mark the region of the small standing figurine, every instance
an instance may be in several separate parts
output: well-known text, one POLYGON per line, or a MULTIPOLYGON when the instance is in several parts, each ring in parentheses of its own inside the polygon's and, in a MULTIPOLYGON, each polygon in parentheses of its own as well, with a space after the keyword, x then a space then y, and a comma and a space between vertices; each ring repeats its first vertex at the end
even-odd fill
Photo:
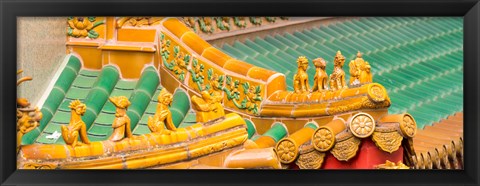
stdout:
POLYGON ((152 133, 170 133, 170 131, 176 131, 176 128, 177 129, 172 120, 172 116, 171 112, 168 107, 169 107, 172 102, 174 96, 165 89, 162 89, 158 97, 158 103, 156 111, 154 117, 151 116, 148 118, 147 125, 152 133), (168 130, 164 130, 166 126, 168 130))
POLYGON ((201 98, 197 96, 192 96, 192 102, 193 108, 197 111, 196 118, 197 122, 205 122, 217 119, 225 115, 223 107, 221 104, 220 100, 217 99, 213 96, 207 91, 202 91, 201 94, 201 98))
POLYGON ((354 85, 373 82, 372 81, 372 79, 370 71, 370 67, 369 63, 363 60, 362 55, 359 51, 357 55, 356 59, 351 61, 349 64, 350 70, 350 85, 354 85))
POLYGON ((318 91, 327 90, 328 83, 327 82, 328 76, 325 70, 326 66, 326 61, 322 58, 317 58, 313 60, 313 62, 316 68, 316 73, 314 77, 314 84, 312 90, 313 91, 318 91))
POLYGON ((81 139, 84 144, 90 144, 90 142, 87 136, 86 128, 86 124, 82 121, 81 116, 83 116, 86 111, 86 105, 82 103, 78 100, 75 100, 70 103, 69 107, 71 110, 71 117, 70 122, 67 126, 63 125, 61 126, 62 136, 64 140, 67 145, 71 145, 73 147, 77 146, 77 142, 79 144, 82 144, 78 142, 78 139, 79 135, 81 139))
POLYGON ((113 129, 114 129, 112 134, 109 139, 111 141, 119 141, 125 138, 131 138, 132 134, 130 126, 130 119, 126 113, 127 109, 130 104, 130 103, 127 97, 123 96, 120 96, 116 97, 110 97, 109 100, 115 105, 116 109, 115 118, 112 125, 113 129))
POLYGON ((344 61, 345 63, 345 57, 340 53, 342 52, 338 51, 334 59, 334 68, 333 72, 330 76, 330 88, 335 91, 340 89, 347 88, 347 86, 345 80, 345 73, 343 69, 344 61))
POLYGON ((362 69, 362 72, 360 76, 360 81, 363 83, 371 83, 373 80, 371 72, 371 67, 367 61, 366 64, 362 69))
POLYGON ((296 74, 294 75, 293 84, 295 93, 311 92, 310 91, 308 78, 308 74, 306 72, 306 71, 308 67, 308 59, 304 56, 300 56, 297 60, 298 69, 296 74))

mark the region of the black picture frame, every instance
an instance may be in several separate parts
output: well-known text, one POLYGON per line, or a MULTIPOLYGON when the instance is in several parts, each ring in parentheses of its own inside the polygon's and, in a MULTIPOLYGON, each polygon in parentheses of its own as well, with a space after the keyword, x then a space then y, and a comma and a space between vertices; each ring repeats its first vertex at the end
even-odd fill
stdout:
POLYGON ((405 1, 396 0, 390 1, 367 0, 359 1, 346 0, 332 1, 284 1, 274 0, 249 1, 173 0, 152 1, 148 0, 132 1, 121 0, 111 1, 85 1, 71 0, 67 1, 45 0, 35 1, 27 0, 13 1, 1 0, 0 5, 1 35, 0 53, 1 59, 0 83, 0 185, 75 185, 80 184, 109 185, 211 185, 215 184, 246 185, 323 184, 344 185, 357 184, 368 185, 377 184, 386 185, 407 184, 416 185, 420 184, 474 185, 479 185, 479 134, 479 89, 480 69, 478 64, 480 60, 480 3, 476 0, 427 0, 405 1), (145 16, 160 15, 177 16, 250 16, 258 15, 265 16, 464 16, 464 120, 465 170, 407 170, 399 171, 357 170, 326 171, 322 170, 158 170, 60 170, 42 171, 16 170, 15 137, 16 62, 17 48, 16 34, 17 25, 16 18, 20 16, 73 16, 77 15, 116 16, 138 15, 145 16))

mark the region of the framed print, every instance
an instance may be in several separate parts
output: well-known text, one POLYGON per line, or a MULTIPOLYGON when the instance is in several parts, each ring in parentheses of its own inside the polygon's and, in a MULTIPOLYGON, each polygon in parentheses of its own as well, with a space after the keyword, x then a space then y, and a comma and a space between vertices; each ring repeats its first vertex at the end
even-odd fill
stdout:
POLYGON ((390 184, 478 184, 478 119, 478 84, 479 6, 477 1, 452 2, 448 1, 388 2, 211 2, 207 1, 193 2, 25 2, 2 2, 2 90, 16 90, 2 92, 1 133, 2 137, 1 170, 1 183, 5 185, 58 184, 264 184, 367 184, 371 182, 390 184))

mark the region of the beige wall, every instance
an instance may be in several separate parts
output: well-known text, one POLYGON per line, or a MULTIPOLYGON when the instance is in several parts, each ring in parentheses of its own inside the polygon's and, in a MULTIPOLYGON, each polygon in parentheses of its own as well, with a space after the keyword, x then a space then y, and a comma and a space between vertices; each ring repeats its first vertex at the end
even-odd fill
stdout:
POLYGON ((22 83, 18 88, 17 96, 27 98, 35 106, 46 89, 60 65, 66 55, 66 49, 65 45, 66 37, 66 17, 19 17, 17 20, 17 69, 22 69, 25 71, 17 77, 29 76, 33 77, 33 80, 22 83))

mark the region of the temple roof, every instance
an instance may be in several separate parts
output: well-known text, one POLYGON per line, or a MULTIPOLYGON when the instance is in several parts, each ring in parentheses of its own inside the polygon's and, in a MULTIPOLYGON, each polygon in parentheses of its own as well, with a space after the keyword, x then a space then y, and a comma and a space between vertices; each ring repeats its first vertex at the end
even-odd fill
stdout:
MULTIPOLYGON (((77 57, 70 55, 66 57, 69 61, 60 76, 41 110, 45 117, 41 122, 40 127, 29 133, 23 139, 24 144, 38 143, 49 144, 65 144, 60 135, 57 139, 49 137, 56 132, 61 133, 60 126, 69 123, 70 117, 70 109, 68 106, 72 100, 78 99, 87 104, 87 107, 91 107, 82 118, 86 122, 88 138, 92 141, 100 141, 108 139, 113 130, 111 123, 115 117, 115 107, 107 98, 111 96, 125 96, 135 101, 127 113, 132 120, 132 133, 135 135, 150 133, 147 124, 148 117, 154 115, 158 101, 158 95, 162 87, 159 83, 157 73, 148 68, 144 72, 139 80, 131 80, 119 79, 117 70, 113 67, 106 67, 99 71, 84 69, 80 69, 80 64, 77 57), (150 81, 156 78, 153 82, 150 81)), ((186 127, 195 123, 195 112, 190 111, 190 103, 188 95, 183 90, 178 89, 174 94, 172 105, 170 109, 172 111, 173 121, 177 127, 186 127)))
MULTIPOLYGON (((243 42, 237 40, 231 45, 227 43, 222 46, 222 50, 232 56, 257 66, 283 73, 286 77, 288 90, 293 90, 292 80, 297 68, 295 60, 299 56, 306 56, 310 61, 318 57, 324 58, 327 62, 326 72, 331 75, 333 67, 333 58, 337 50, 341 50, 346 59, 346 63, 355 58, 358 50, 364 54, 363 58, 371 64, 373 76, 373 82, 379 83, 386 88, 392 103, 388 112, 393 114, 409 112, 414 117, 419 128, 429 125, 463 110, 463 26, 461 18, 386 17, 350 19, 311 29, 306 29, 290 33, 271 35, 264 38, 257 37, 252 39, 247 39, 243 42)), ((311 62, 308 72, 310 83, 313 83, 313 77, 316 70, 311 62)), ((343 65, 344 72, 349 72, 349 65, 343 65)), ((347 80, 350 73, 345 73, 347 80)))

